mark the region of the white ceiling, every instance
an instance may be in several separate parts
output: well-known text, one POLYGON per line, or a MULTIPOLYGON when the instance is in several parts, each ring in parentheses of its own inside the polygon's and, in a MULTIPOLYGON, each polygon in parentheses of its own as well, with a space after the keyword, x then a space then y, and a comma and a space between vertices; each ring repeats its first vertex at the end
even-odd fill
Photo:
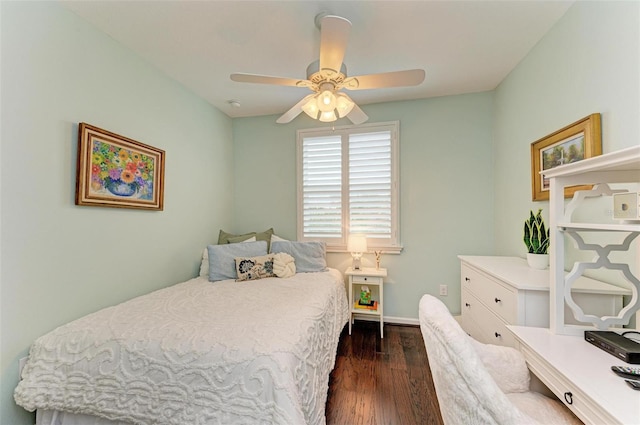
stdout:
POLYGON ((240 1, 131 1, 98 0, 94 1, 62 1, 62 5, 78 14, 207 101, 231 117, 241 117, 283 113, 310 92, 303 88, 231 82, 229 75, 235 72, 259 74, 305 79, 308 64, 318 59, 320 34, 314 23, 314 16, 324 11, 347 18, 353 23, 345 60, 349 76, 418 68, 426 70, 426 81, 417 87, 351 91, 349 95, 360 105, 390 101, 414 99, 491 90, 497 86, 568 9, 573 1, 240 1), (227 102, 232 99, 241 102, 238 109, 227 102))

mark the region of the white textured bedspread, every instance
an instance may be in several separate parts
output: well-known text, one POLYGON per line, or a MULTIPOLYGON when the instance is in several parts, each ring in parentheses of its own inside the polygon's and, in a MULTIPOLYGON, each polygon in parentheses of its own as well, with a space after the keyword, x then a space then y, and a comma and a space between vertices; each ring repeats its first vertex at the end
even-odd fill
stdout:
POLYGON ((300 273, 287 279, 271 278, 245 282, 225 281, 212 283, 199 277, 102 310, 60 327, 38 339, 31 348, 29 359, 14 395, 17 403, 28 410, 47 409, 89 414, 143 425, 158 424, 192 425, 201 424, 324 424, 329 375, 334 365, 339 335, 348 319, 348 309, 343 280, 338 270, 321 273, 300 273))

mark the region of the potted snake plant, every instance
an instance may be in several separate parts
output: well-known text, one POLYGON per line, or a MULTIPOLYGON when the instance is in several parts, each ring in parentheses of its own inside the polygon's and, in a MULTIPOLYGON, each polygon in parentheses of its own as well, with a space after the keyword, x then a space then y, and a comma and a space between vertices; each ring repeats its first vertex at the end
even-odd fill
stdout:
POLYGON ((528 251, 527 256, 527 260, 530 267, 537 269, 546 269, 549 264, 549 257, 548 253, 549 245, 549 229, 546 228, 541 213, 542 209, 539 209, 535 215, 531 209, 530 216, 524 223, 524 237, 523 239, 528 251))

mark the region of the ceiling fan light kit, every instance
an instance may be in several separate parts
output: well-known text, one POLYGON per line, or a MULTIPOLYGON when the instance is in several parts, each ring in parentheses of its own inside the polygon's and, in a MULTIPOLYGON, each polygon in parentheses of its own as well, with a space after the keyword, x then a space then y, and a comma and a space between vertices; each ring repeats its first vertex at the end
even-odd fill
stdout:
MULTIPOLYGON (((310 117, 316 119, 322 122, 332 122, 338 119, 347 116, 356 105, 348 96, 343 93, 337 92, 331 89, 327 89, 318 94, 314 95, 305 102, 301 109, 310 117)), ((329 83, 324 84, 329 85, 329 83)))
POLYGON ((314 93, 306 96, 278 119, 276 123, 288 123, 298 116, 302 111, 310 117, 323 122, 332 122, 345 117, 356 125, 367 121, 368 117, 349 96, 338 90, 356 90, 419 85, 424 81, 425 73, 423 69, 417 69, 359 76, 347 77, 347 68, 343 62, 352 22, 344 18, 332 15, 322 14, 315 17, 315 21, 321 31, 320 58, 308 66, 306 80, 250 74, 231 74, 232 81, 300 87, 311 89, 314 93))

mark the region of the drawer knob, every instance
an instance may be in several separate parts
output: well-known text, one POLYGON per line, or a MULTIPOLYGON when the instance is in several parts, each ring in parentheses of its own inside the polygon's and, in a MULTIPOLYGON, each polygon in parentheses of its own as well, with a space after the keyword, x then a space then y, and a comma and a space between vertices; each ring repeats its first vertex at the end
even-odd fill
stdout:
POLYGON ((467 282, 471 280, 470 278, 466 277, 465 276, 465 281, 467 281, 467 282))
POLYGON ((468 307, 472 306, 468 303, 465 303, 466 308, 467 307, 468 307))
POLYGON ((572 393, 570 392, 565 392, 564 394, 564 398, 567 404, 571 405, 573 404, 572 393))
POLYGON ((496 338, 500 338, 501 336, 501 334, 497 332, 494 333, 494 334, 496 338))
POLYGON ((498 303, 502 301, 500 300, 502 299, 496 298, 494 299, 495 303, 498 303))

